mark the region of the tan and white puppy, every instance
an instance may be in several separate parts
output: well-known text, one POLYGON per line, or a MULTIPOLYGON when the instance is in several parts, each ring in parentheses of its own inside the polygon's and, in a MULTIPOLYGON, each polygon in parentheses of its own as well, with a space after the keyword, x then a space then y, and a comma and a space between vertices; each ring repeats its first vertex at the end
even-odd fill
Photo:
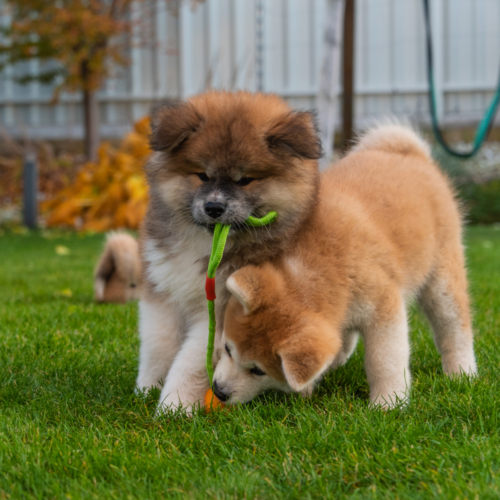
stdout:
POLYGON ((226 250, 217 274, 217 291, 216 312, 220 338, 225 308, 229 295, 224 285, 226 278, 242 266, 264 262, 287 248, 307 222, 317 201, 319 182, 317 160, 321 155, 321 149, 311 113, 293 111, 283 100, 274 95, 218 92, 209 92, 182 102, 171 103, 159 109, 153 116, 151 143, 153 153, 146 167, 150 199, 146 217, 141 230, 140 243, 143 275, 140 306, 140 360, 137 385, 140 390, 161 387, 160 408, 189 407, 203 399, 209 385, 205 364, 208 334, 208 317, 205 290, 205 279, 215 223, 232 224, 226 250), (245 221, 250 215, 261 217, 271 210, 279 211, 280 217, 271 227, 255 228, 246 226, 245 221))
POLYGON ((448 181, 432 161, 428 145, 410 129, 397 125, 385 125, 371 130, 362 138, 352 152, 322 175, 319 200, 307 227, 303 228, 287 251, 264 264, 244 267, 228 278, 226 285, 232 294, 226 310, 223 341, 226 347, 215 369, 215 394, 230 403, 249 401, 264 390, 272 388, 309 394, 320 377, 328 370, 346 362, 361 335, 365 345, 365 364, 372 404, 389 407, 408 397, 410 385, 407 306, 415 296, 432 325, 436 347, 441 354, 444 372, 449 375, 476 373, 462 241, 462 223, 458 207, 448 181))
POLYGON ((108 234, 106 238, 106 242, 104 250, 98 261, 94 274, 94 288, 95 298, 97 302, 125 303, 130 301, 139 299, 141 274, 140 268, 139 247, 137 240, 127 233, 116 231, 108 234))

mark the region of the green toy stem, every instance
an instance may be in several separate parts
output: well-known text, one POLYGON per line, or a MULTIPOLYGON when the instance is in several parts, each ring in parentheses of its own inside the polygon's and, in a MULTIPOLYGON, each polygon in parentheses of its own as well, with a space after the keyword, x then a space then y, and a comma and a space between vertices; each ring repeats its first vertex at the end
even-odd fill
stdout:
POLYGON ((223 254, 229 231, 231 226, 218 223, 215 226, 212 248, 207 274, 209 278, 215 278, 215 272, 219 265, 222 258, 223 254))
MULTIPOLYGON (((209 333, 207 350, 206 365, 210 386, 213 386, 213 375, 214 371, 212 362, 216 327, 215 310, 215 273, 221 261, 231 225, 216 223, 214 233, 210 258, 207 272, 206 287, 209 317, 209 333)), ((260 219, 251 216, 244 222, 253 227, 262 227, 270 224, 276 220, 277 216, 276 212, 272 211, 260 219)))
POLYGON ((247 218, 246 223, 254 227, 260 227, 271 224, 271 223, 275 221, 277 217, 277 213, 273 211, 272 211, 268 213, 268 214, 261 218, 257 218, 250 216, 247 218))

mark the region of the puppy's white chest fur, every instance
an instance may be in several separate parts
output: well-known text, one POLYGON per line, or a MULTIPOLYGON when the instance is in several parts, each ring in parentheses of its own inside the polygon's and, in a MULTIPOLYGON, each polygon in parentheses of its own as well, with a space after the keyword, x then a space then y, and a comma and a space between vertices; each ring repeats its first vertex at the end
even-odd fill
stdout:
POLYGON ((205 280, 204 269, 211 250, 211 236, 200 232, 194 236, 181 239, 174 246, 163 250, 161 243, 152 239, 146 241, 145 246, 144 259, 147 264, 146 272, 148 280, 153 284, 158 293, 166 293, 170 296, 170 300, 182 305, 187 305, 194 301, 202 304, 205 295, 204 286, 205 280))

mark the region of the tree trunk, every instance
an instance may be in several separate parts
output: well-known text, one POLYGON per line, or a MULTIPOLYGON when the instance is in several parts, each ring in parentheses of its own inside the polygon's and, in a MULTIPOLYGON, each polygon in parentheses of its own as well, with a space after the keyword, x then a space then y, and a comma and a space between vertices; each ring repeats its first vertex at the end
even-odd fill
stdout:
POLYGON ((84 149, 86 157, 89 161, 96 161, 99 144, 99 110, 98 106, 97 95, 95 91, 84 89, 83 94, 84 120, 84 149))
POLYGON ((353 97, 354 75, 354 34, 355 0, 345 0, 344 27, 343 67, 343 149, 346 151, 351 147, 353 135, 353 97))

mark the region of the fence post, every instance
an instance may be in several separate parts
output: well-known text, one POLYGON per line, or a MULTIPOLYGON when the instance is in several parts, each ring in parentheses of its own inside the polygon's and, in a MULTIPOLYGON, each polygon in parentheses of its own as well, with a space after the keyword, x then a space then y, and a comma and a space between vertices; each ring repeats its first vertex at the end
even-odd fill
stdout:
POLYGON ((37 215, 38 209, 37 205, 38 191, 38 169, 36 156, 33 151, 26 151, 24 158, 23 178, 24 182, 23 197, 23 221, 26 226, 31 229, 36 229, 37 225, 37 215))

